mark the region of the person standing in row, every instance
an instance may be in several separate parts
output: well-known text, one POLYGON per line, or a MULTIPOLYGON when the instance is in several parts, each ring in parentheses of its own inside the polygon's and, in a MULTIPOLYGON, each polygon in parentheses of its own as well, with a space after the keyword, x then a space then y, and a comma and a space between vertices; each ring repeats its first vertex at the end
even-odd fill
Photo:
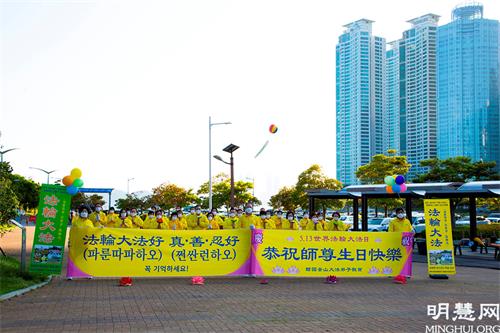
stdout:
POLYGON ((283 212, 280 210, 278 210, 273 218, 274 218, 274 222, 276 227, 276 229, 282 229, 282 225, 286 220, 283 216, 283 212))
POLYGON ((147 229, 151 229, 168 230, 169 228, 168 221, 169 223, 168 218, 164 217, 162 211, 160 210, 155 211, 157 212, 150 211, 148 214, 148 218, 147 223, 144 223, 144 228, 147 229), (151 213, 153 213, 153 218, 151 218, 151 213))
POLYGON ((116 222, 114 226, 114 228, 133 228, 132 222, 128 219, 126 210, 125 209, 121 209, 119 214, 119 218, 116 222))
POLYGON ((229 216, 223 221, 222 226, 224 230, 227 229, 237 229, 241 228, 241 223, 239 219, 236 215, 236 210, 233 208, 231 208, 229 212, 229 216))
POLYGON ((400 207, 396 209, 396 217, 389 222, 388 231, 389 232, 412 232, 413 228, 409 220, 405 218, 405 212, 403 208, 400 207))
POLYGON ((283 220, 281 227, 281 229, 286 230, 299 230, 299 223, 295 218, 294 214, 292 211, 288 211, 286 215, 286 220, 283 220))
POLYGON ((209 212, 206 217, 208 221, 208 225, 207 229, 212 230, 212 229, 217 230, 219 229, 219 225, 213 213, 209 212))
POLYGON ((179 213, 174 211, 170 216, 169 227, 170 230, 186 230, 187 228, 187 224, 184 224, 182 220, 178 218, 179 213))
POLYGON ((345 231, 345 226, 341 220, 340 219, 340 213, 338 212, 333 212, 332 216, 332 220, 328 221, 326 221, 325 226, 325 230, 328 231, 345 231))
POLYGON ((306 227, 306 230, 323 231, 323 225, 316 214, 313 214, 312 216, 312 220, 309 222, 308 223, 306 227))
POLYGON ((108 211, 107 218, 106 216, 107 222, 107 226, 110 227, 114 227, 118 221, 119 219, 119 215, 115 213, 115 211, 114 207, 110 207, 110 208, 108 211))
POLYGON ((261 218, 260 224, 262 227, 262 229, 276 229, 276 226, 274 220, 268 216, 267 212, 263 211, 261 211, 260 214, 260 220, 261 218))
POLYGON ((302 230, 305 230, 307 226, 307 224, 311 221, 309 217, 309 213, 305 212, 307 213, 304 213, 303 217, 300 221, 300 226, 302 230))
POLYGON ((259 228, 260 226, 260 218, 252 214, 253 213, 253 209, 251 205, 247 205, 245 209, 245 214, 240 217, 239 220, 242 229, 248 229, 252 227, 259 228))
POLYGON ((206 216, 202 214, 201 209, 201 208, 198 204, 195 208, 195 210, 194 214, 190 214, 187 219, 188 223, 188 229, 191 230, 204 230, 208 228, 209 222, 206 216))
POLYGON ((137 215, 137 210, 136 208, 132 208, 130 211, 130 216, 128 216, 128 218, 131 222, 133 226, 133 228, 143 228, 144 224, 143 220, 137 215))
POLYGON ((94 226, 97 227, 106 226, 107 224, 107 218, 106 214, 102 211, 102 207, 100 203, 95 204, 95 211, 93 212, 89 215, 89 219, 93 222, 94 226))
POLYGON ((90 227, 90 228, 94 227, 94 223, 89 219, 89 209, 86 207, 82 205, 83 206, 80 206, 78 211, 79 215, 75 217, 72 222, 72 227, 86 227, 86 228, 90 227))

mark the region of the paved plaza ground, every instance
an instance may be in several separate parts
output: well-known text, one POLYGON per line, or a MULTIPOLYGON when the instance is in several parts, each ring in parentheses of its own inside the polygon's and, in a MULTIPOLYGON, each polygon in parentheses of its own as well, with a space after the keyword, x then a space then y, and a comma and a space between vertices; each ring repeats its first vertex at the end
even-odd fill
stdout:
MULTIPOLYGON (((434 320, 427 315, 427 305, 449 302, 451 316, 456 303, 471 303, 479 316, 479 304, 500 303, 500 271, 492 269, 457 267, 457 275, 447 280, 433 280, 428 278, 426 263, 414 263, 414 276, 407 285, 396 285, 388 278, 341 278, 337 285, 326 285, 321 278, 271 279, 269 285, 260 285, 255 278, 207 278, 205 286, 190 286, 188 278, 161 278, 135 279, 132 287, 118 287, 118 279, 68 280, 58 276, 47 286, 0 303, 0 332, 6 332, 425 332, 426 325, 444 324, 455 325, 500 325, 496 319, 469 322, 464 320, 434 320)), ((12 234, 2 241, 2 246, 9 254, 15 254, 16 235, 12 234)))

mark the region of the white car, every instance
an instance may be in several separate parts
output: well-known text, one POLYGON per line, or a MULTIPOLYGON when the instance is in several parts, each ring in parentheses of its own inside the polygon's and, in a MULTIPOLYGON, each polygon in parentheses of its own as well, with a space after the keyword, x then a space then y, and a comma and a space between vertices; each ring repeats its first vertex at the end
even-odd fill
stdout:
POLYGON ((375 231, 373 232, 384 231, 388 229, 383 229, 388 227, 388 221, 386 226, 382 225, 382 222, 387 219, 381 218, 372 218, 368 219, 368 231, 375 231))

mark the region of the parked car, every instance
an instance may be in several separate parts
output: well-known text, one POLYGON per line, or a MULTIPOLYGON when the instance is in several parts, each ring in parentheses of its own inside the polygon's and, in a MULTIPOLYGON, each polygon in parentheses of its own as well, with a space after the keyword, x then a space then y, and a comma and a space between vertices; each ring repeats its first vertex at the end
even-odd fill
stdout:
POLYGON ((369 219, 368 220, 368 231, 375 231, 373 232, 383 231, 384 227, 382 224, 382 223, 384 220, 384 218, 371 218, 369 219))
MULTIPOLYGON (((470 225, 470 219, 468 216, 460 219, 455 222, 455 225, 458 226, 470 225)), ((477 225, 491 224, 489 223, 491 223, 489 219, 486 219, 481 217, 477 217, 476 221, 477 225)))

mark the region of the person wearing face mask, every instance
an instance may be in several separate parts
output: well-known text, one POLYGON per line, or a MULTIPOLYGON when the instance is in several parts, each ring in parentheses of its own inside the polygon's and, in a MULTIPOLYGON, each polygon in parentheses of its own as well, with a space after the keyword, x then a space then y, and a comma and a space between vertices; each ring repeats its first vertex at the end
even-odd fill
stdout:
POLYGON ((108 211, 108 213, 106 218, 108 227, 114 227, 119 218, 118 214, 115 213, 115 211, 114 207, 110 207, 110 208, 108 211))
POLYGON ((242 208, 238 208, 236 211, 236 215, 239 219, 242 215, 243 217, 243 210, 242 208))
POLYGON ((405 212, 403 208, 397 208, 396 210, 396 214, 397 216, 389 222, 388 231, 389 232, 412 232, 413 230, 412 226, 409 220, 405 218, 405 212))
POLYGON ((241 224, 238 217, 236 215, 236 210, 233 208, 231 208, 229 213, 228 217, 224 220, 222 225, 223 229, 237 229, 241 228, 241 224))
POLYGON ((125 209, 121 209, 119 213, 119 217, 114 226, 116 228, 133 228, 132 222, 127 217, 127 213, 125 209))
POLYGON ((333 212, 332 216, 332 220, 326 222, 326 228, 324 228, 328 231, 345 231, 345 226, 341 220, 340 219, 340 213, 338 212, 333 212))
POLYGON ((214 229, 219 229, 219 226, 217 222, 213 213, 209 212, 206 217, 209 223, 207 229, 211 230, 214 229))
POLYGON ((307 223, 306 230, 322 231, 324 230, 323 225, 320 221, 317 214, 313 214, 312 217, 311 221, 307 223))
POLYGON ((260 219, 261 219, 260 223, 262 227, 262 229, 276 229, 276 227, 275 223, 272 218, 268 217, 267 211, 266 213, 265 211, 260 213, 260 219))
MULTIPOLYGON (((286 220, 283 216, 283 212, 280 210, 279 209, 273 217, 274 223, 275 223, 276 229, 282 229, 282 225, 286 220)), ((269 213, 271 212, 270 210, 269 213)))
POLYGON ((319 212, 316 212, 317 217, 323 228, 323 231, 326 227, 326 224, 324 223, 326 223, 323 213, 318 211, 319 212))
POLYGON ((252 214, 253 210, 252 206, 246 206, 245 208, 245 212, 239 219, 240 224, 242 229, 248 229, 252 227, 252 226, 256 228, 260 228, 260 218, 252 214))
POLYGON ((213 208, 212 211, 214 223, 212 223, 212 229, 220 229, 220 225, 221 227, 223 224, 223 220, 219 214, 218 216, 218 210, 215 208, 213 208), (215 227, 216 226, 218 227, 215 227))
POLYGON ((170 218, 170 220, 168 224, 170 230, 185 230, 186 228, 186 226, 182 223, 181 219, 179 219, 178 215, 179 213, 174 211, 171 215, 170 218))
POLYGON ((188 229, 191 230, 204 230, 208 228, 209 224, 209 222, 206 216, 202 214, 201 208, 199 205, 195 207, 195 212, 194 214, 190 214, 187 219, 188 225, 188 229))
POLYGON ((132 223, 132 227, 135 228, 140 228, 142 229, 144 225, 144 223, 143 221, 137 213, 137 209, 133 208, 131 209, 130 210, 130 215, 126 218, 132 223))
POLYGON ((281 229, 286 230, 299 230, 299 224, 297 220, 296 220, 293 212, 292 211, 288 211, 286 214, 286 218, 282 223, 281 229))
POLYGON ((78 212, 78 216, 74 218, 72 223, 72 227, 83 227, 87 228, 90 227, 94 227, 94 223, 89 219, 89 210, 88 208, 84 206, 80 206, 78 212))
POLYGON ((177 212, 177 216, 179 223, 179 224, 182 229, 183 230, 187 230, 187 220, 185 215, 184 215, 182 210, 178 210, 177 212))
POLYGON ((306 211, 300 221, 300 227, 302 230, 306 229, 307 224, 311 221, 309 217, 309 215, 306 211))
POLYGON ((147 228, 150 229, 168 230, 169 228, 169 222, 167 217, 163 216, 163 214, 162 210, 157 210, 153 216, 153 220, 149 218, 150 215, 148 214, 148 219, 149 223, 147 224, 147 228))
POLYGON ((143 225, 145 229, 153 229, 155 228, 156 220, 155 211, 153 210, 149 210, 147 213, 146 217, 144 219, 144 223, 143 225))
POLYGON ((107 218, 106 214, 102 211, 102 205, 98 202, 95 206, 95 211, 93 212, 89 215, 89 219, 93 222, 95 227, 99 227, 106 226, 108 222, 107 223, 107 218))

